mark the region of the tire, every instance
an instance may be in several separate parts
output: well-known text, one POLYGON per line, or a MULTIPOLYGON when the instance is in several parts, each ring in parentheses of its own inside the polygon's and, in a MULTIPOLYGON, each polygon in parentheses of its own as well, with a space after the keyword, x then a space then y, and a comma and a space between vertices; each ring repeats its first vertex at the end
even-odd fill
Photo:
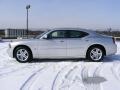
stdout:
POLYGON ((18 62, 24 63, 29 62, 32 60, 32 54, 30 50, 28 48, 24 47, 18 47, 15 49, 14 56, 18 62))
POLYGON ((104 56, 104 52, 103 52, 102 48, 95 46, 97 47, 91 47, 87 52, 87 59, 90 61, 97 62, 101 62, 99 61, 103 60, 104 56))

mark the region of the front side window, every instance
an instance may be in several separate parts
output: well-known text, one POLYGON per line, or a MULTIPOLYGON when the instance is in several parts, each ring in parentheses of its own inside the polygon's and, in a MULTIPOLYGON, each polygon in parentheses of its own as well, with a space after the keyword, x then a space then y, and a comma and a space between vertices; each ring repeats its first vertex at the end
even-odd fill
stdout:
POLYGON ((66 31, 62 30, 61 31, 59 30, 55 31, 52 31, 54 32, 50 33, 49 37, 52 38, 66 38, 66 31))
POLYGON ((80 38, 84 37, 88 35, 88 33, 81 31, 73 31, 75 30, 71 31, 73 30, 69 31, 69 38, 80 38))

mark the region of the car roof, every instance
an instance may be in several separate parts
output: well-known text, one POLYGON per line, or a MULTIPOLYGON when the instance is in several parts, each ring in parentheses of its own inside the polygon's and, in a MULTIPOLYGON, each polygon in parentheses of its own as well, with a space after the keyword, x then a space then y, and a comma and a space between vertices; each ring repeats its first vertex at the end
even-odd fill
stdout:
POLYGON ((86 32, 90 34, 96 34, 96 32, 88 29, 75 28, 53 28, 55 29, 51 29, 50 31, 61 30, 74 30, 86 32))

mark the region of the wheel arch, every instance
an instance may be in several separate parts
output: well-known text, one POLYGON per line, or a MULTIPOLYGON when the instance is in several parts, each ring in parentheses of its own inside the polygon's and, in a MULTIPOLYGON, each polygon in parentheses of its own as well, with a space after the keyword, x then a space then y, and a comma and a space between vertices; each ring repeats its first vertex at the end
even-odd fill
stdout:
POLYGON ((15 50, 19 47, 24 47, 28 49, 31 53, 31 54, 33 58, 33 54, 32 51, 29 46, 25 45, 20 45, 16 46, 13 50, 13 57, 15 57, 15 50))
POLYGON ((89 46, 86 53, 86 58, 89 50, 90 49, 93 47, 98 47, 102 49, 103 50, 105 57, 106 55, 106 50, 104 46, 99 44, 94 44, 90 46, 89 46))

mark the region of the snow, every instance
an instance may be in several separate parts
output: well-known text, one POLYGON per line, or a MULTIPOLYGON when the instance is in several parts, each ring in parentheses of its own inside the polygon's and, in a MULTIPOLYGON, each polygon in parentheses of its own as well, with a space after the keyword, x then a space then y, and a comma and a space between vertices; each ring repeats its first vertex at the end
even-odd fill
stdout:
POLYGON ((104 62, 86 62, 82 60, 78 61, 71 60, 67 61, 62 60, 62 61, 49 60, 44 62, 45 61, 36 61, 29 63, 20 63, 16 61, 16 60, 9 57, 6 51, 9 42, 2 42, 4 43, 0 43, 0 90, 120 90, 120 42, 116 42, 116 43, 118 47, 118 51, 116 54, 116 55, 105 57, 106 58, 102 61, 104 62))

